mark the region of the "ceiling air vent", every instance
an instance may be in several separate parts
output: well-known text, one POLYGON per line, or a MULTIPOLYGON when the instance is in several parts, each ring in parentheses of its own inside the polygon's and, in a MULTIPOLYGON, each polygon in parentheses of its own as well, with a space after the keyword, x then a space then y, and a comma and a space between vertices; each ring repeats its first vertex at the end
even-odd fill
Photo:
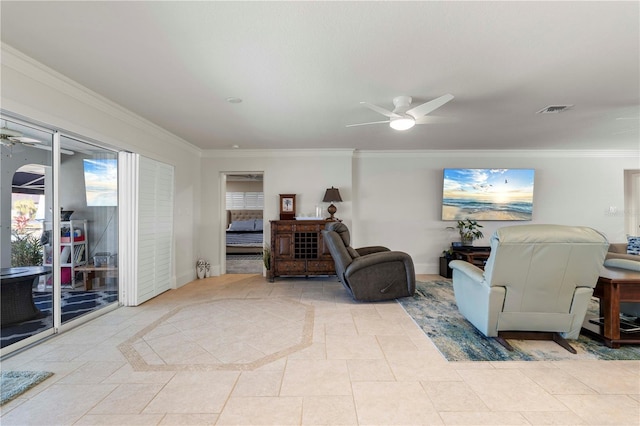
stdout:
POLYGON ((558 113, 563 111, 573 106, 574 105, 550 105, 536 112, 542 114, 554 113, 558 113))

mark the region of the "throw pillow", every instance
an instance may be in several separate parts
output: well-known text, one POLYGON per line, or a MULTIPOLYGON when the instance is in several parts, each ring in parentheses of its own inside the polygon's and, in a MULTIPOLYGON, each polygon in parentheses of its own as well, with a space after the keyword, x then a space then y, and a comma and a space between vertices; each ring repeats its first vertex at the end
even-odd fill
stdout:
POLYGON ((255 220, 251 219, 253 220, 248 220, 236 221, 232 222, 229 228, 229 231, 243 231, 245 232, 250 231, 254 231, 255 227, 255 220))
POLYGON ((255 226, 254 230, 257 231, 263 231, 263 219, 255 219, 255 226))
POLYGON ((636 236, 629 236, 628 239, 627 254, 640 255, 640 237, 636 236))

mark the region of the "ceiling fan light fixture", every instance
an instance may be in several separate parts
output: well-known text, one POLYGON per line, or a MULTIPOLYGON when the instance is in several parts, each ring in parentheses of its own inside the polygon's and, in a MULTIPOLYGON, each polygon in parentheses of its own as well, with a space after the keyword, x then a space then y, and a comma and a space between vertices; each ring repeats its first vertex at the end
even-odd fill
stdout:
POLYGON ((402 131, 407 130, 411 128, 415 125, 415 119, 410 116, 402 116, 395 118, 391 118, 390 123, 390 127, 396 130, 402 131))

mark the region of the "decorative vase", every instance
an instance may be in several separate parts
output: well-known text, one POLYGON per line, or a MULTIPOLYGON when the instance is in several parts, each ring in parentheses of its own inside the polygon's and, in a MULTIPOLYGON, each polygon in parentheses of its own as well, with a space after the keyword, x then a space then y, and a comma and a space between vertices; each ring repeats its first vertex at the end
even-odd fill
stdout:
POLYGON ((204 278, 205 274, 205 262, 201 259, 197 261, 196 268, 197 278, 200 279, 204 278))
POLYGON ((211 276, 210 273, 211 266, 209 262, 206 262, 205 265, 205 275, 204 273, 205 278, 209 278, 211 276))
POLYGON ((473 244, 473 238, 464 238, 464 237, 461 239, 463 247, 464 246, 472 246, 473 244))

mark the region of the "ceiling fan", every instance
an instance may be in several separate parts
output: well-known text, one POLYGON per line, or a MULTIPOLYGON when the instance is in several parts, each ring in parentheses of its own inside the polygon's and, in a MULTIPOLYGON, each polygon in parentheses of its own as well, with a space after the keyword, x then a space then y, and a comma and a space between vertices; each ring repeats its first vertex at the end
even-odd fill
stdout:
POLYGON ((12 147, 19 143, 20 144, 28 146, 33 146, 41 142, 35 139, 29 138, 24 136, 21 132, 7 128, 5 124, 0 130, 0 143, 5 146, 9 146, 12 147))
POLYGON ((390 127, 396 130, 407 130, 411 128, 416 124, 426 124, 430 121, 425 117, 430 113, 453 99, 454 95, 446 94, 437 98, 417 106, 410 108, 412 100, 411 96, 398 96, 393 99, 394 108, 393 112, 388 110, 366 102, 359 102, 364 106, 389 118, 389 120, 354 124, 350 124, 345 127, 350 127, 382 123, 389 123, 390 127))

